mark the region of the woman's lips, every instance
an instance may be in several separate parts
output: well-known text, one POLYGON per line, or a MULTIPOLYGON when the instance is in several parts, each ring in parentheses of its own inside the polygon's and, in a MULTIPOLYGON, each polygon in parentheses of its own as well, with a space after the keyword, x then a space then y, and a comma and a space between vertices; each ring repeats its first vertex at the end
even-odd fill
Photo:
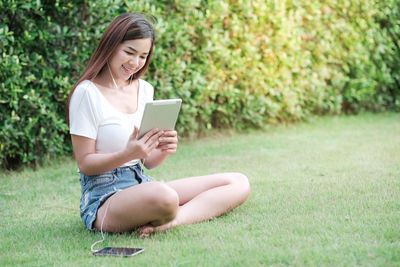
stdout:
POLYGON ((133 74, 135 72, 135 68, 128 68, 123 65, 122 66, 122 67, 125 73, 128 74, 133 74))

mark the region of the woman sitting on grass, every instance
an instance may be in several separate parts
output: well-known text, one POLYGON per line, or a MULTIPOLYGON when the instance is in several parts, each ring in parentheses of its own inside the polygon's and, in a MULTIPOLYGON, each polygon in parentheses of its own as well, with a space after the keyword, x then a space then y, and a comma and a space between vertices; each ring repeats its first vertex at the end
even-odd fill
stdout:
POLYGON ((137 138, 138 128, 144 109, 145 103, 153 99, 153 86, 140 78, 146 71, 149 65, 154 45, 154 31, 151 23, 140 14, 125 13, 113 20, 104 33, 85 70, 70 92, 67 104, 67 116, 75 157, 79 168, 82 193, 80 209, 81 218, 86 227, 91 230, 104 230, 110 232, 127 232, 139 229, 141 238, 155 231, 165 230, 175 226, 200 222, 226 213, 244 202, 248 197, 250 190, 248 179, 241 173, 224 173, 174 180, 166 183, 154 181, 144 174, 139 162, 149 169, 159 166, 168 155, 176 153, 178 141, 177 132, 173 130, 163 131, 153 129, 141 138, 137 138))

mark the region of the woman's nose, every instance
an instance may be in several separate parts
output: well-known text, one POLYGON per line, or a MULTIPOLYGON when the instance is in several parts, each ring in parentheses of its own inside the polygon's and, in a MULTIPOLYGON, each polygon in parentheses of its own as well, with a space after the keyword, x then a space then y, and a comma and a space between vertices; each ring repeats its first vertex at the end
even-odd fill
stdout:
POLYGON ((137 66, 139 61, 138 57, 136 56, 132 58, 131 58, 129 62, 131 65, 137 66))

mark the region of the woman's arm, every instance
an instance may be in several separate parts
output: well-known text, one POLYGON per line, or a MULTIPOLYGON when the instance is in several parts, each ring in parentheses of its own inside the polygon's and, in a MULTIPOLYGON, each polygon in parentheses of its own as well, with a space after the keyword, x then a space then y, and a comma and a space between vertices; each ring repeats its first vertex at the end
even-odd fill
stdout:
POLYGON ((177 132, 173 130, 168 130, 170 131, 164 131, 163 135, 159 138, 159 144, 156 149, 154 149, 148 157, 144 158, 143 162, 144 166, 148 169, 151 169, 156 167, 160 165, 165 159, 168 155, 175 154, 177 149, 177 145, 178 141, 177 132))
POLYGON ((99 154, 95 152, 95 144, 96 140, 81 136, 75 135, 71 135, 72 143, 76 160, 80 171, 86 175, 95 175, 112 170, 131 160, 145 158, 149 157, 152 152, 159 144, 159 139, 163 132, 156 129, 151 130, 141 138, 137 139, 138 128, 137 130, 136 126, 134 131, 130 137, 124 150, 118 152, 103 154, 99 154))

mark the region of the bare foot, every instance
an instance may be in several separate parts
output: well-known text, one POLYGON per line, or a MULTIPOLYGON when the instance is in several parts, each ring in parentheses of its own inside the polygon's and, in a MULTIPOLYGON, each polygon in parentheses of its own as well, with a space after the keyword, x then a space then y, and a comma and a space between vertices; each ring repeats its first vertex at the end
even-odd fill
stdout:
POLYGON ((174 220, 159 226, 145 225, 139 228, 138 238, 143 238, 147 237, 152 233, 158 231, 164 231, 176 226, 177 226, 176 221, 174 220))

